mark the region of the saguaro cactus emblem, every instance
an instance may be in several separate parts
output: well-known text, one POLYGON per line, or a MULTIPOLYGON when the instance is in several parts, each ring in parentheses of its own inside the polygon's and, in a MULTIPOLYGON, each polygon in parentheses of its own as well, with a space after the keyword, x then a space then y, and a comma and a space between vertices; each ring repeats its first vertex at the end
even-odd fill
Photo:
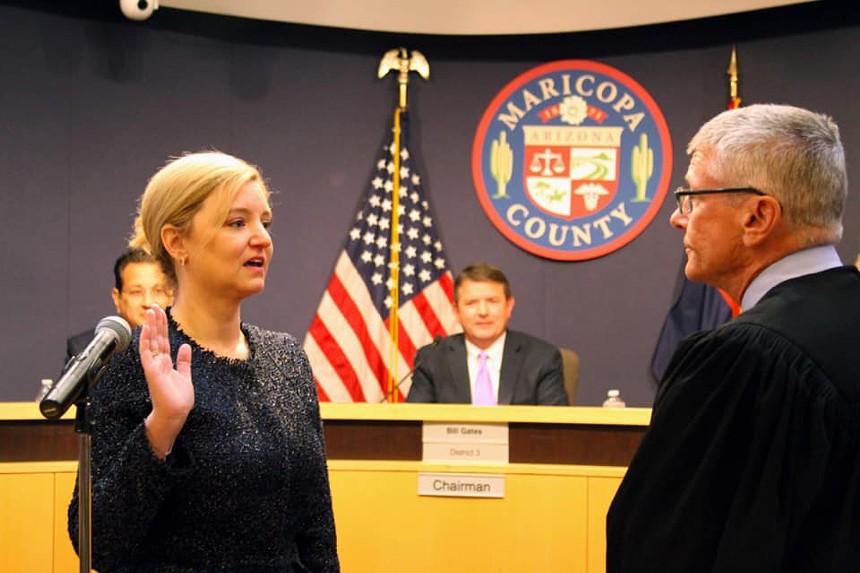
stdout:
POLYGON ((507 137, 505 131, 501 131, 499 139, 492 141, 490 154, 491 172, 494 179, 497 185, 497 191, 493 198, 494 199, 509 197, 506 191, 506 187, 512 176, 513 158, 513 152, 511 147, 507 141, 507 137))
POLYGON ((639 144, 632 149, 631 158, 631 173, 632 179, 636 186, 636 191, 633 202, 644 202, 649 200, 646 194, 648 181, 652 175, 653 169, 653 151, 648 145, 648 134, 642 133, 639 139, 639 144))

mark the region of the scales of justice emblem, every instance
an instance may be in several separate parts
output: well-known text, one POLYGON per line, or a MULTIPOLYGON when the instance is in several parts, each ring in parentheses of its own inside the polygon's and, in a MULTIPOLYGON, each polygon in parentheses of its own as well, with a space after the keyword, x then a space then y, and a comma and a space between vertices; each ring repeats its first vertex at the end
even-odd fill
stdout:
POLYGON ((571 220, 587 216, 604 208, 614 200, 618 185, 621 127, 555 127, 523 126, 525 141, 523 160, 524 187, 533 204, 548 214, 571 220), (530 141, 540 142, 547 131, 559 132, 557 140, 574 142, 561 145, 533 145, 530 141))

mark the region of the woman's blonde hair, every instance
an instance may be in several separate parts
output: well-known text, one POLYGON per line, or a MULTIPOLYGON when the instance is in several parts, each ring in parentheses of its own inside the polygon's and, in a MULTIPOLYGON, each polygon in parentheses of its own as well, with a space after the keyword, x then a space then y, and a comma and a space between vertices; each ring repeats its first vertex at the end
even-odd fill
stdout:
POLYGON ((244 185, 253 181, 259 182, 268 201, 270 193, 257 168, 236 157, 218 151, 208 151, 187 154, 171 160, 151 178, 139 201, 138 212, 129 244, 130 248, 141 248, 149 252, 162 263, 164 271, 173 282, 176 278, 175 263, 161 241, 161 232, 165 225, 173 225, 183 234, 189 233, 193 216, 199 211, 204 201, 214 194, 217 198, 220 220, 213 222, 213 232, 225 220, 233 200, 244 185))

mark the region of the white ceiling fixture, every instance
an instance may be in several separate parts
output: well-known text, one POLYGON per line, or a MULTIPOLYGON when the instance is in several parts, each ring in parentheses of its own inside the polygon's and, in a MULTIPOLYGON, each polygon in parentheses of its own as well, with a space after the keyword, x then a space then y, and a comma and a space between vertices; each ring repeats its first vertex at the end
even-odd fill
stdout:
POLYGON ((583 0, 413 0, 409 2, 393 2, 389 0, 306 0, 301 2, 292 0, 160 0, 160 6, 165 7, 245 18, 361 30, 406 33, 450 35, 490 35, 560 33, 631 27, 723 15, 808 2, 803 0, 603 0, 599 3, 583 0))

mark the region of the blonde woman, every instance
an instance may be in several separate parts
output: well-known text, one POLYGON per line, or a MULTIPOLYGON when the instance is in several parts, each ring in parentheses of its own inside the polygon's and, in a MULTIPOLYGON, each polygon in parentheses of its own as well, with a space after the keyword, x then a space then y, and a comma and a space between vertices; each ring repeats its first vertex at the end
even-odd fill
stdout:
MULTIPOLYGON (((176 286, 173 307, 147 310, 147 323, 134 331, 131 346, 113 358, 109 370, 93 391, 91 412, 95 422, 92 443, 93 491, 93 566, 100 571, 256 571, 339 571, 335 533, 317 394, 309 363, 299 343, 289 334, 270 332, 241 321, 241 302, 263 290, 273 251, 269 192, 258 170, 240 159, 218 152, 188 154, 170 162, 152 177, 141 199, 131 246, 146 249, 159 259, 176 286)), ((77 543, 77 497, 69 508, 70 536, 77 543)))

